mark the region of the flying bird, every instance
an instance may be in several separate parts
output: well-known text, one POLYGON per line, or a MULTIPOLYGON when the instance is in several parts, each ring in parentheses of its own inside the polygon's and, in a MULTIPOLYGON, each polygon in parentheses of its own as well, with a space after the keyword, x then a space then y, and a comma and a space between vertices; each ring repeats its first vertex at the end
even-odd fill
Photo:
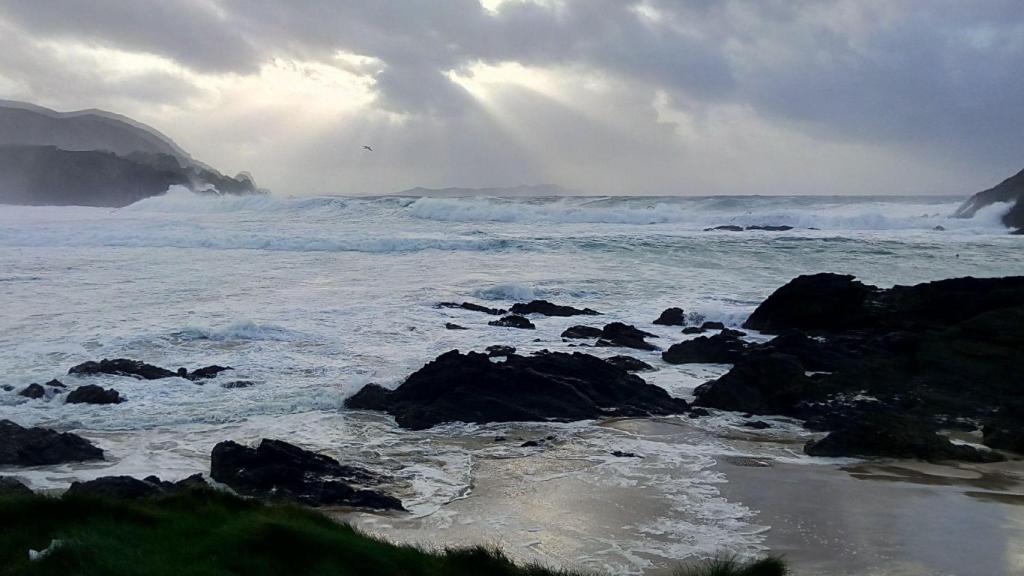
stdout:
POLYGON ((370 146, 366 145, 363 145, 362 148, 368 151, 372 152, 373 150, 370 146))

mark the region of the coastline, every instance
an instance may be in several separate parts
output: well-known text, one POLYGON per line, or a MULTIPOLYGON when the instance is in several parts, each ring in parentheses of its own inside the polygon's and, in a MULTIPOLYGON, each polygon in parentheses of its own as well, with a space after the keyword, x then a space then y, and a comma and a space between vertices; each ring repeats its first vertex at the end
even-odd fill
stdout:
POLYGON ((743 502, 757 511, 757 520, 772 527, 765 535, 764 545, 787 559, 795 576, 846 574, 899 576, 1016 575, 1024 572, 1024 463, 1018 461, 989 464, 934 465, 910 461, 876 461, 845 465, 809 465, 777 462, 761 467, 742 466, 723 459, 715 468, 729 479, 719 487, 723 496, 743 502))

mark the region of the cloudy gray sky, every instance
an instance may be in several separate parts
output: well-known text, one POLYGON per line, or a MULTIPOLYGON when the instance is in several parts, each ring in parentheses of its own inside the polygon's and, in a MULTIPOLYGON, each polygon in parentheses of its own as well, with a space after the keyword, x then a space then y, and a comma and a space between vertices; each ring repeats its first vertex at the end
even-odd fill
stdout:
POLYGON ((341 0, 0 0, 0 98, 26 100, 61 110, 95 107, 123 113, 162 130, 197 157, 227 172, 250 170, 262 184, 284 194, 366 194, 391 192, 414 186, 501 186, 545 182, 602 194, 970 193, 1024 168, 1024 2, 1017 0, 341 0))

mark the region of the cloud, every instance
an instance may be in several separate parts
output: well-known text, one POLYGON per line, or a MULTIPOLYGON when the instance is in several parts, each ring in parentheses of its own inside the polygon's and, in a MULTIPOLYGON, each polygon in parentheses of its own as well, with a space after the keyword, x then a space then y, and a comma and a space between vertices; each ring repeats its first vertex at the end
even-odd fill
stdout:
POLYGON ((0 94, 70 107, 109 106, 159 126, 175 125, 179 140, 213 162, 270 173, 271 184, 288 187, 301 175, 303 190, 325 188, 308 175, 319 170, 356 189, 378 192, 404 184, 501 185, 555 178, 562 185, 623 192, 692 189, 699 192, 762 192, 764 182, 782 190, 879 191, 885 182, 893 192, 965 192, 1019 168, 1024 107, 1024 18, 1017 0, 966 3, 953 0, 633 0, 513 0, 481 2, 474 0, 299 0, 73 1, 0 0, 0 94), (290 168, 272 157, 320 157, 312 149, 373 136, 394 145, 402 164, 377 171, 362 157, 290 168), (203 127, 225 124, 218 117, 258 123, 250 129, 235 124, 231 137, 204 132, 203 127))

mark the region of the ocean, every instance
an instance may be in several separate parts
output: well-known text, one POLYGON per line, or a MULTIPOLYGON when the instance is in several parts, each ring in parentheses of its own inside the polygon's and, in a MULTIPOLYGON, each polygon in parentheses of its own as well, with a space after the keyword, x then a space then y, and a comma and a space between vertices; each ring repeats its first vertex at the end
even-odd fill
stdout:
MULTIPOLYGON (((963 197, 580 197, 527 199, 376 197, 203 197, 176 189, 124 208, 0 206, 0 384, 15 388, 0 394, 0 419, 73 431, 93 440, 109 454, 107 462, 4 471, 39 489, 63 489, 73 480, 120 474, 178 479, 208 469, 209 450, 220 440, 282 439, 387 473, 411 513, 400 518, 360 513, 344 517, 369 531, 427 545, 482 541, 503 545, 513 557, 627 574, 664 569, 674 560, 723 550, 751 555, 763 551, 772 523, 740 500, 723 497, 721 460, 841 467, 845 462, 805 457, 800 446, 810 435, 796 423, 779 418, 766 433, 739 432, 740 415, 564 424, 445 425, 422 433, 399 430, 387 416, 344 410, 343 400, 369 382, 395 388, 409 374, 444 351, 508 344, 523 352, 570 349, 558 334, 581 318, 536 318, 536 331, 488 327, 489 315, 435 306, 442 301, 471 301, 498 307, 538 298, 601 311, 600 322, 623 321, 658 334, 661 348, 685 338, 677 328, 650 325, 670 305, 737 328, 764 297, 796 275, 827 271, 852 274, 880 287, 962 276, 999 276, 1024 273, 1023 236, 1011 236, 997 221, 1007 206, 990 206, 972 219, 949 219, 963 197), (66 376, 68 368, 85 360, 129 357, 172 369, 220 364, 235 368, 202 386, 178 379, 156 381, 66 376), (15 394, 26 384, 58 378, 70 387, 87 382, 117 388, 129 401, 107 406, 65 404, 60 396, 32 401, 15 394), (788 231, 704 231, 720 225, 787 225, 788 231), (521 448, 518 442, 493 442, 496 435, 514 440, 556 436, 549 448, 521 448), (251 388, 224 388, 220 382, 252 380, 251 388), (642 458, 615 458, 614 450, 638 453, 642 458), (466 327, 465 331, 446 330, 446 321, 466 327)), ((669 366, 655 353, 597 347, 587 351, 604 357, 627 352, 659 368, 641 376, 681 397, 729 368, 718 365, 669 366)))

